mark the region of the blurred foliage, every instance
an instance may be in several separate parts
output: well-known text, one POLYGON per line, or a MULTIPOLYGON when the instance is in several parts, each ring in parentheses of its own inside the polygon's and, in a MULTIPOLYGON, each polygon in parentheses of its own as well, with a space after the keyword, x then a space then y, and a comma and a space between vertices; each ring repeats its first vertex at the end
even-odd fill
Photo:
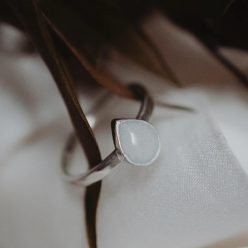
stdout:
MULTIPOLYGON (((122 53, 140 65, 153 72, 167 78, 176 85, 181 84, 170 68, 165 58, 161 57, 160 53, 154 45, 151 38, 145 34, 140 25, 144 17, 148 16, 154 9, 158 9, 163 12, 175 22, 192 32, 203 41, 217 45, 224 45, 246 49, 248 48, 248 35, 246 31, 248 19, 248 4, 246 0, 186 0, 142 0, 86 0, 82 1, 74 0, 41 0, 36 2, 50 28, 60 37, 66 46, 61 45, 61 50, 73 64, 78 63, 74 60, 78 60, 82 67, 82 71, 81 76, 88 81, 92 79, 108 88, 106 81, 111 81, 109 75, 103 75, 104 81, 101 76, 97 76, 92 66, 101 71, 101 59, 109 48, 115 49, 122 53), (83 57, 84 63, 82 64, 82 58, 83 57), (70 52, 65 51, 68 48, 70 52)), ((18 8, 13 12, 9 6, 8 1, 0 1, 0 18, 20 28, 24 28, 17 17, 18 8)), ((24 6, 31 1, 25 0, 20 0, 19 3, 24 6)), ((123 95, 129 95, 123 88, 117 93, 123 95)), ((117 83, 115 79, 109 89, 117 83)), ((80 74, 75 71, 75 75, 80 74)))
POLYGON ((200 1, 192 0, 185 1, 179 0, 170 1, 158 0, 163 7, 165 12, 170 16, 170 18, 178 24, 188 29, 196 35, 206 42, 211 42, 212 44, 226 46, 239 48, 247 50, 248 48, 248 1, 244 0, 220 0, 216 1, 210 0, 211 1, 199 0, 200 1))
POLYGON ((47 19, 60 34, 65 39, 75 48, 85 54, 88 59, 96 66, 99 66, 102 57, 109 48, 115 49, 124 54, 145 68, 165 77, 170 77, 173 82, 178 85, 178 81, 171 71, 164 59, 159 56, 156 48, 152 46, 149 37, 145 36, 142 30, 130 17, 125 14, 118 4, 114 4, 110 1, 91 1, 87 0, 82 3, 74 0, 69 2, 64 0, 51 2, 47 0, 43 0, 40 5, 43 12, 47 19), (56 10, 59 4, 59 12, 56 10))

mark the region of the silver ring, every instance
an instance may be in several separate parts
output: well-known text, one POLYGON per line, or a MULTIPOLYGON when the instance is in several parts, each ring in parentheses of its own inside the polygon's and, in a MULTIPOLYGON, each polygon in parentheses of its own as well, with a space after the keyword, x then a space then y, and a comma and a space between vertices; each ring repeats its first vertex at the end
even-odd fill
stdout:
POLYGON ((79 185, 88 186, 98 181, 102 180, 105 176, 109 174, 112 169, 123 161, 136 166, 147 166, 153 163, 157 158, 160 152, 160 139, 157 131, 148 121, 153 111, 154 104, 153 100, 144 87, 138 84, 130 84, 130 88, 141 102, 141 106, 135 119, 113 119, 111 123, 113 139, 115 149, 103 160, 93 168, 84 173, 78 175, 74 175, 69 172, 70 163, 75 149, 76 139, 75 134, 69 138, 64 151, 62 161, 62 170, 65 180, 79 185))

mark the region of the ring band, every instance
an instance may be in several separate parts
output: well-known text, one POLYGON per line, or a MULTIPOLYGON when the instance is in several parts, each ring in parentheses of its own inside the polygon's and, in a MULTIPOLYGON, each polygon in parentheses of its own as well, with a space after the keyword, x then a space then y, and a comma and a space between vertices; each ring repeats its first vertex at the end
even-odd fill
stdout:
POLYGON ((154 104, 153 100, 144 87, 138 84, 130 84, 129 86, 137 98, 142 102, 138 113, 135 119, 113 119, 111 123, 113 138, 115 149, 103 160, 96 166, 84 173, 78 175, 74 175, 69 172, 69 167, 75 148, 76 140, 76 136, 74 135, 69 138, 64 151, 62 161, 62 170, 65 180, 79 185, 88 186, 98 181, 102 180, 105 176, 109 174, 112 169, 123 161, 125 161, 132 165, 141 166, 146 166, 152 164, 158 157, 160 150, 160 140, 157 131, 148 121, 153 111, 154 104))

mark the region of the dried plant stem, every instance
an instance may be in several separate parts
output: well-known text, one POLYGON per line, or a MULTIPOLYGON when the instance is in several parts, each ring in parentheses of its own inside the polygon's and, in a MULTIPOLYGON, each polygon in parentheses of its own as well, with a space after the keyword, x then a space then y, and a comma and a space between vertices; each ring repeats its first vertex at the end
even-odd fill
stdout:
MULTIPOLYGON (((13 11, 26 31, 30 36, 49 68, 55 80, 66 105, 78 138, 84 150, 91 168, 101 161, 100 151, 92 131, 77 99, 77 95, 74 88, 73 77, 70 73, 57 46, 56 46, 45 21, 44 20, 37 5, 36 1, 32 0, 26 1, 14 0, 6 1, 6 5, 8 3, 13 11)), ((91 248, 96 248, 96 223, 95 219, 97 206, 101 184, 99 183, 88 188, 85 197, 87 230, 89 243, 91 248)))
MULTIPOLYGON (((87 227, 88 241, 91 248, 95 248, 97 247, 96 234, 96 215, 98 200, 100 192, 101 187, 101 183, 98 183, 98 184, 88 187, 85 194, 85 200, 84 202, 86 214, 86 221, 87 227)), ((96 160, 100 161, 101 160, 100 153, 99 149, 98 149, 96 141, 94 141, 95 145, 97 148, 99 155, 95 154, 96 158, 89 158, 88 156, 88 161, 89 159, 91 166, 96 163, 93 163, 91 161, 98 159, 96 160)), ((55 47, 50 47, 50 52, 57 51, 53 48, 55 47)), ((44 34, 44 35, 49 38, 50 37, 48 32, 44 34)), ((52 43, 51 39, 48 43, 48 46, 52 44, 52 43)), ((43 32, 46 32, 46 29, 43 29, 43 32)), ((91 131, 90 127, 86 128, 91 131)), ((91 134, 93 138, 94 140, 94 138, 93 134, 91 134)), ((87 119, 85 122, 88 124, 87 119)), ((63 65, 60 66, 63 68, 63 65)), ((43 27, 42 24, 41 27, 43 27)))
MULTIPOLYGON (((86 215, 86 220, 88 239, 89 244, 90 248, 95 248, 97 247, 96 226, 96 214, 98 202, 99 197, 101 188, 101 183, 97 183, 97 184, 91 186, 86 189, 85 198, 84 202, 86 215)), ((85 124, 86 123, 88 127, 87 128, 91 133, 91 139, 93 139, 95 149, 94 149, 96 153, 92 155, 95 157, 88 156, 88 160, 90 163, 90 167, 92 167, 96 165, 101 159, 100 152, 97 143, 94 138, 94 136, 85 116, 84 115, 85 120, 85 124)), ((46 25, 42 23, 40 24, 43 34, 44 32, 44 36, 48 38, 48 47, 50 51, 54 56, 55 59, 56 57, 56 51, 55 47, 50 47, 52 43, 53 45, 51 38, 47 29, 43 28, 46 25)), ((87 146, 84 145, 84 149, 90 149, 94 148, 88 144, 85 145, 87 146)), ((63 69, 63 63, 60 64, 57 60, 58 66, 62 67, 63 69)), ((73 96, 75 97, 76 92, 74 92, 73 96)), ((36 11, 38 11, 37 7, 36 6, 36 11)), ((41 21, 41 16, 40 18, 40 22, 43 22, 41 21)), ((84 144, 88 142, 87 140, 84 144)), ((37 15, 39 14, 38 12, 37 15)))

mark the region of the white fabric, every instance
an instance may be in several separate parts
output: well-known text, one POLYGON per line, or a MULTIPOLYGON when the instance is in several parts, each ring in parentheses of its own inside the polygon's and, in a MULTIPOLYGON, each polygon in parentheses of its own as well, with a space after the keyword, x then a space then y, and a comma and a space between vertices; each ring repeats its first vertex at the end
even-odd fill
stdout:
MULTIPOLYGON (((159 131, 162 142, 162 152, 160 158, 153 167, 141 168, 132 167, 126 164, 118 167, 104 180, 99 204, 97 220, 98 244, 99 248, 126 248, 175 247, 179 248, 194 247, 235 247, 248 246, 248 177, 248 158, 246 150, 248 143, 248 135, 247 90, 238 82, 236 78, 211 57, 192 36, 175 27, 157 15, 144 26, 152 36, 173 69, 186 86, 184 90, 177 90, 169 86, 165 80, 143 71, 138 67, 115 55, 108 68, 125 81, 142 81, 156 98, 178 104, 184 104, 195 108, 199 111, 195 113, 186 113, 156 108, 152 121, 159 131)), ((0 57, 0 112, 1 116, 0 143, 0 248, 17 248, 49 247, 47 248, 87 247, 82 204, 82 192, 63 181, 59 170, 62 147, 71 128, 63 103, 52 79, 39 58, 35 56, 15 56, 2 53, 0 57)), ((131 117, 136 114, 138 107, 136 103, 114 97, 101 110, 95 117, 95 131, 103 156, 107 155, 113 148, 110 124, 112 118, 131 117)), ((247 72, 248 56, 244 53, 233 51, 223 51, 238 62, 241 69, 247 72)), ((97 94, 89 94, 84 100, 84 107, 89 108, 97 94)), ((76 159, 78 164, 85 164, 85 159, 78 155, 76 159)))
POLYGON ((204 244, 222 239, 248 229, 248 213, 247 209, 248 199, 248 178, 233 155, 228 148, 224 139, 219 131, 203 116, 177 114, 168 118, 166 114, 161 112, 152 119, 160 133, 162 147, 160 159, 153 166, 142 170, 131 167, 127 165, 116 169, 104 182, 100 206, 98 231, 100 247, 106 248, 117 247, 123 248, 150 247, 155 246, 159 248, 168 247, 200 247, 204 244))

